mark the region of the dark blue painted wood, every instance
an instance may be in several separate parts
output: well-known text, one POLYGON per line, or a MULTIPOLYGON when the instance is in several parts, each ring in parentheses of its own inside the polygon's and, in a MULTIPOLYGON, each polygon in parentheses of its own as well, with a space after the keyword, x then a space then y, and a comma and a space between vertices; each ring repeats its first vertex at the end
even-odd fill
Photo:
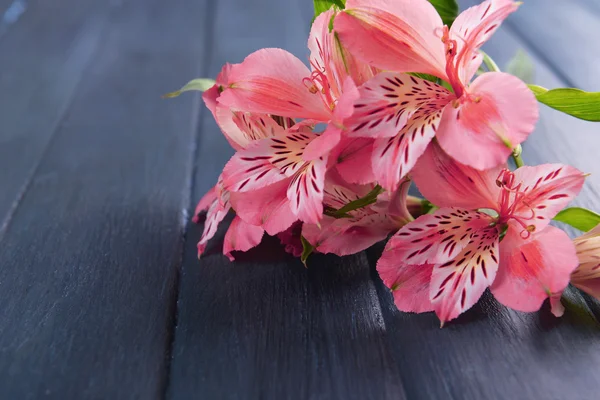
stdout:
MULTIPOLYGON (((236 62, 260 47, 282 47, 307 60, 305 45, 312 13, 310 0, 235 0, 203 1, 115 0, 109 2, 28 0, 26 10, 13 24, 0 23, 0 261, 0 390, 3 398, 166 398, 177 399, 199 398, 500 399, 596 399, 600 388, 600 329, 598 304, 572 291, 564 320, 556 320, 545 307, 540 313, 524 314, 504 309, 488 295, 473 309, 441 331, 435 316, 398 313, 373 269, 382 245, 349 258, 314 257, 308 270, 284 253, 273 238, 232 264, 219 253, 226 225, 222 226, 203 259, 197 261, 194 248, 202 227, 188 224, 186 212, 213 183, 232 151, 194 93, 166 102, 158 97, 195 76, 215 76, 223 62, 236 62)), ((528 0, 485 48, 504 66, 519 46, 531 53, 537 68, 536 83, 549 87, 572 85, 598 91, 597 63, 600 14, 594 0, 528 0)), ((540 125, 525 146, 525 162, 568 162, 590 173, 600 172, 597 163, 598 127, 542 107, 540 125)), ((593 174, 577 204, 599 210, 600 174, 593 174)), ((0 0, 0 15, 14 2, 0 0)))
MULTIPOLYGON (((10 64, 8 84, 16 93, 21 85, 28 95, 16 99, 26 103, 0 109, 3 139, 15 125, 20 139, 33 146, 37 137, 51 138, 0 242, 0 397, 8 399, 155 399, 164 397, 176 295, 176 284, 182 249, 183 211, 188 205, 193 141, 199 101, 189 98, 167 103, 159 95, 178 87, 189 77, 196 75, 203 54, 205 1, 132 0, 94 3, 104 12, 90 7, 91 2, 62 1, 37 3, 45 19, 57 19, 60 23, 41 22, 28 26, 27 13, 1 40, 13 40, 13 52, 6 55, 6 42, 0 43, 4 57, 13 57, 23 64, 10 64), (76 68, 94 47, 81 39, 82 19, 106 18, 91 64, 81 72, 76 68), (75 94, 63 117, 56 116, 73 90, 75 94), (75 88, 69 79, 68 73, 84 77, 75 88), (34 89, 42 91, 42 99, 33 99, 34 89), (68 86, 61 87, 50 79, 51 75, 68 86), (29 47, 17 48, 19 38, 29 47), (35 130, 44 130, 43 136, 35 136, 35 130), (39 49, 29 37, 39 40, 39 49)), ((27 167, 20 158, 41 157, 10 143, 1 164, 14 166, 16 175, 27 167)))
POLYGON ((88 0, 63 0, 57 3, 38 1, 13 0, 0 3, 0 170, 0 235, 1 237, 20 199, 30 182, 41 157, 72 100, 74 92, 83 75, 85 69, 96 54, 101 33, 106 28, 108 5, 88 0), (49 18, 48 14, 61 14, 62 18, 49 18))

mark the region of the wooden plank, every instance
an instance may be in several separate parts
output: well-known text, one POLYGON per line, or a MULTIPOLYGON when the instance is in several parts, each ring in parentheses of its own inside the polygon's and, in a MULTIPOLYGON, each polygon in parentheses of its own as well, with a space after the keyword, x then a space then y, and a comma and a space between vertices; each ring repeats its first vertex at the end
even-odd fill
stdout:
MULTIPOLYGON (((343 258, 313 257, 307 269, 283 252, 276 239, 269 239, 258 248, 230 263, 220 252, 226 226, 222 226, 201 260, 197 261, 195 244, 199 239, 201 228, 190 226, 186 241, 168 399, 185 399, 198 397, 219 399, 266 398, 306 399, 306 398, 404 399, 402 384, 390 354, 378 300, 370 276, 368 264, 364 254, 343 258)), ((255 48, 272 46, 283 47, 306 60, 307 51, 305 47, 311 17, 304 7, 299 15, 296 0, 253 2, 251 6, 242 0, 221 0, 216 4, 215 41, 210 65, 206 73, 213 77, 225 61, 238 62, 255 48)), ((197 199, 212 186, 231 151, 206 110, 202 119, 193 198, 197 199)))
POLYGON ((508 25, 513 30, 536 51, 536 55, 542 59, 567 85, 578 87, 590 91, 600 91, 600 76, 597 72, 597 66, 600 62, 600 43, 597 39, 597 34, 600 30, 600 14, 593 12, 587 7, 575 1, 547 0, 531 0, 524 3, 520 9, 510 19, 508 25))
POLYGON ((0 79, 0 166, 0 237, 6 226, 22 195, 25 191, 35 169, 55 130, 70 103, 75 89, 82 76, 84 69, 90 62, 96 50, 109 9, 109 5, 89 0, 62 0, 57 2, 31 1, 12 2, 1 15, 4 22, 0 22, 0 63, 2 69, 0 79), (54 14, 63 16, 60 18, 47 18, 54 14))
POLYGON ((586 7, 590 10, 599 14, 600 16, 600 3, 599 3, 595 0, 575 0, 586 7))
MULTIPOLYGON (((594 372, 600 367, 600 340, 598 336, 600 325, 580 295, 570 291, 566 315, 561 319, 553 318, 546 305, 539 313, 526 314, 509 310, 498 304, 487 292, 478 304, 455 321, 440 329, 438 320, 432 313, 418 315, 402 313, 395 308, 390 294, 373 271, 382 306, 382 311, 407 398, 421 399, 440 398, 473 399, 536 399, 542 397, 549 399, 595 399, 600 388, 600 380, 594 372)), ((600 143, 593 124, 585 123, 543 107, 538 128, 525 145, 524 156, 527 163, 556 162, 568 162, 588 172, 600 172, 593 149, 600 143)), ((485 48, 501 65, 505 65, 518 48, 533 51, 508 29, 501 29, 485 48)), ((563 82, 539 59, 534 50, 533 54, 537 69, 536 83, 549 86, 564 86, 563 82)), ((578 203, 590 206, 597 202, 600 182, 595 178, 590 178, 578 203)), ((373 268, 382 249, 381 245, 369 250, 368 255, 373 268)), ((539 41, 546 40, 541 34, 539 41)))
POLYGON ((6 399, 51 399, 155 399, 164 397, 175 304, 177 274, 182 252, 182 212, 189 202, 188 186, 198 100, 190 97, 177 103, 161 100, 160 95, 179 86, 188 77, 196 75, 203 52, 203 17, 207 1, 128 0, 114 3, 95 60, 86 71, 71 106, 60 124, 0 244, 0 301, 2 305, 0 312, 0 391, 6 399))

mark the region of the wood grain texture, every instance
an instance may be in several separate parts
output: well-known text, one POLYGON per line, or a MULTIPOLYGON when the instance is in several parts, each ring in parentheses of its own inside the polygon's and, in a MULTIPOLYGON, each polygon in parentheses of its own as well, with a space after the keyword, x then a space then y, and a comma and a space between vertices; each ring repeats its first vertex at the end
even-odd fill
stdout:
MULTIPOLYGON (((189 77, 196 75, 203 51, 203 26, 199 23, 206 5, 205 1, 128 0, 113 3, 107 16, 108 29, 102 35, 97 53, 77 88, 72 104, 60 123, 0 244, 0 393, 6 399, 163 399, 166 383, 177 275, 182 249, 182 212, 188 205, 194 120, 197 116, 198 102, 191 98, 175 103, 160 99, 161 94, 178 87, 189 77)), ((72 41, 70 31, 64 31, 62 40, 72 41)), ((21 154, 8 154, 16 163, 21 154)))
POLYGON ((0 28, 0 111, 1 115, 0 144, 0 220, 0 232, 1 236, 29 183, 41 157, 72 99, 75 89, 96 51, 102 31, 106 26, 106 20, 109 10, 108 4, 89 0, 64 0, 56 2, 33 1, 0 5, 0 15, 4 28, 0 28), (49 18, 48 15, 61 15, 61 18, 49 18), (7 8, 13 10, 7 14, 7 8))
MULTIPOLYGON (((309 269, 283 252, 276 239, 268 239, 258 248, 241 256, 233 264, 220 254, 226 224, 211 242, 201 261, 196 260, 196 246, 202 227, 189 226, 185 248, 168 399, 208 398, 213 399, 404 399, 403 388, 389 350, 378 301, 364 253, 345 258, 317 257, 309 259, 309 269)), ((255 49, 274 46, 288 49, 305 61, 307 55, 306 44, 310 19, 303 5, 292 1, 253 1, 252 5, 240 0, 220 0, 217 4, 213 50, 208 74, 213 77, 225 61, 238 62, 255 49)), ((207 111, 202 118, 193 198, 197 199, 212 186, 232 151, 207 111)))
POLYGON ((597 38, 600 33, 600 13, 592 12, 590 8, 576 1, 546 0, 530 0, 523 3, 519 10, 510 19, 508 24, 511 30, 515 31, 524 42, 528 44, 545 63, 569 86, 575 86, 590 91, 600 91, 600 77, 597 67, 600 63, 600 43, 597 38))
MULTIPOLYGON (((454 322, 440 330, 439 322, 433 314, 418 315, 402 313, 395 308, 390 294, 372 271, 379 292, 387 330, 392 339, 394 355, 401 373, 407 398, 416 399, 450 398, 455 399, 538 399, 562 399, 566 398, 595 399, 600 388, 600 378, 593 372, 600 367, 600 325, 582 296, 575 292, 569 292, 566 316, 562 319, 555 319, 545 305, 539 313, 528 314, 511 311, 500 305, 487 292, 477 305, 454 322)), ((581 122, 547 108, 541 108, 541 120, 537 129, 525 146, 524 156, 527 163, 568 162, 586 171, 600 172, 593 150, 600 142, 594 124, 581 122)), ((511 25, 507 23, 484 48, 501 64, 505 65, 520 47, 533 54, 537 70, 536 83, 552 87, 565 85, 529 45, 529 41, 523 41, 511 31, 511 25)), ((598 181, 591 178, 578 203, 598 209, 598 181)), ((373 267, 382 249, 381 245, 367 251, 373 267)), ((538 40, 544 41, 544 32, 538 32, 538 40)))

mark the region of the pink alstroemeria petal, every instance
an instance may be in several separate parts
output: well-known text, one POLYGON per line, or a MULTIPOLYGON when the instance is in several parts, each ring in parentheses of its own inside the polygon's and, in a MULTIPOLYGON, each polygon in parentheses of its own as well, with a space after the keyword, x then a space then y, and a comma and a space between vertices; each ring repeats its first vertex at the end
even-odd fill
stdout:
POLYGON ((529 239, 525 240, 520 236, 521 227, 515 227, 511 223, 500 247, 500 266, 494 282, 491 287, 492 293, 500 303, 519 311, 530 312, 538 310, 545 299, 563 291, 568 284, 571 272, 577 267, 578 263, 575 247, 565 232, 553 226, 547 226, 543 231, 533 234, 529 239))
POLYGON ((310 91, 303 81, 311 75, 309 69, 295 56, 282 49, 269 48, 259 50, 251 54, 240 64, 233 65, 230 72, 228 88, 222 93, 218 100, 222 104, 230 108, 249 112, 269 114, 295 118, 309 118, 327 122, 331 117, 331 110, 328 105, 323 102, 318 91, 310 91))
POLYGON ((526 225, 535 225, 535 231, 540 231, 546 227, 554 216, 576 197, 582 188, 586 176, 577 169, 568 165, 558 164, 544 164, 535 166, 524 166, 514 171, 515 185, 521 184, 520 193, 515 201, 515 209, 513 214, 525 221, 526 225))
POLYGON ((344 91, 338 101, 334 111, 333 119, 328 125, 324 132, 308 144, 304 150, 303 158, 308 161, 311 161, 321 157, 327 156, 339 143, 343 137, 342 133, 346 119, 352 116, 354 109, 354 104, 360 96, 358 89, 350 77, 347 77, 344 83, 344 91))
POLYGON ((401 260, 395 254, 393 249, 386 249, 377 263, 377 271, 383 282, 391 290, 396 307, 401 311, 406 312, 424 313, 435 310, 429 298, 429 290, 433 266, 429 264, 421 265, 411 265, 403 264, 401 260))
POLYGON ((225 166, 223 172, 223 178, 226 189, 235 192, 245 192, 255 190, 286 179, 286 175, 272 163, 270 161, 272 157, 271 139, 265 139, 254 143, 244 150, 238 151, 225 166))
POLYGON ((202 197, 195 208, 194 214, 191 220, 195 223, 199 223, 199 217, 202 212, 207 211, 212 204, 217 200, 218 196, 216 187, 213 187, 202 197))
POLYGON ((220 97, 221 91, 227 87, 229 80, 229 74, 232 68, 232 64, 226 63, 221 70, 217 76, 215 84, 210 88, 203 93, 202 96, 204 102, 207 107, 211 112, 216 120, 216 108, 218 103, 217 100, 220 97))
POLYGON ((503 20, 518 8, 519 3, 509 0, 487 0, 476 6, 464 10, 455 20, 450 30, 450 38, 456 41, 456 67, 459 72, 459 76, 463 85, 467 85, 476 72, 482 62, 482 57, 478 50, 495 32, 500 26, 503 20))
POLYGON ((272 118, 266 114, 255 114, 232 110, 220 104, 216 106, 215 114, 215 118, 223 133, 234 149, 238 150, 246 148, 254 141, 270 137, 284 135, 284 129, 272 118))
POLYGON ((495 181, 503 168, 498 167, 483 171, 472 168, 458 162, 443 151, 437 142, 433 141, 411 171, 411 176, 423 196, 438 207, 449 207, 454 206, 469 209, 476 209, 483 208, 496 209, 500 190, 495 181))
POLYGON ((524 141, 533 130, 538 118, 538 104, 534 95, 522 81, 512 75, 503 73, 485 73, 476 79, 464 96, 466 100, 455 108, 453 104, 446 107, 437 134, 437 138, 441 146, 449 155, 463 163, 481 170, 492 168, 505 163, 513 148, 524 141))
POLYGON ((306 223, 311 223, 318 224, 322 217, 323 213, 323 191, 327 160, 320 158, 304 165, 292 178, 287 192, 287 196, 290 202, 290 209, 300 220, 306 223))
POLYGON ((251 225, 261 226, 269 235, 275 235, 289 228, 297 219, 290 209, 290 203, 286 195, 290 178, 265 187, 249 192, 232 192, 230 199, 231 204, 238 216, 251 225))
POLYGON ((300 169, 304 168, 306 163, 302 156, 307 145, 318 136, 311 132, 298 131, 293 133, 288 131, 287 135, 282 135, 261 140, 254 142, 246 149, 237 153, 232 158, 225 167, 223 173, 225 186, 228 190, 237 191, 245 191, 254 190, 295 175, 300 169))
POLYGON ((320 14, 315 20, 312 25, 308 43, 308 47, 310 51, 310 61, 314 71, 315 69, 322 72, 328 81, 333 98, 339 98, 346 90, 342 89, 345 81, 349 78, 357 85, 361 85, 373 76, 375 71, 371 66, 358 60, 346 49, 342 45, 335 32, 329 29, 331 20, 334 16, 334 11, 330 10, 320 14))
POLYGON ((225 217, 230 210, 229 206, 224 207, 220 204, 219 199, 215 197, 213 201, 209 207, 206 215, 206 219, 204 223, 204 228, 203 233, 200 240, 197 245, 198 257, 200 257, 204 251, 206 247, 207 243, 215 234, 220 223, 225 217))
POLYGON ((578 288, 582 290, 595 298, 600 299, 600 224, 590 231, 574 240, 575 245, 579 262, 579 266, 571 275, 571 283, 578 288))
POLYGON ((468 245, 452 260, 442 264, 435 265, 433 269, 429 294, 436 313, 442 324, 455 318, 465 311, 471 308, 479 299, 485 290, 494 280, 498 267, 498 246, 499 232, 495 226, 482 229, 471 235, 468 245))
POLYGON ((338 145, 342 137, 342 130, 339 128, 330 124, 323 133, 309 143, 303 151, 303 155, 302 158, 307 161, 312 161, 327 155, 338 145))
POLYGON ((376 139, 372 156, 372 167, 379 184, 387 190, 394 191, 403 178, 407 175, 416 163, 418 159, 425 151, 431 140, 435 135, 442 113, 443 102, 433 102, 416 111, 404 127, 397 135, 389 138, 376 139))
POLYGON ((313 245, 318 252, 326 254, 331 253, 342 256, 354 254, 364 250, 376 243, 386 238, 393 228, 393 224, 382 215, 373 214, 355 220, 346 218, 336 219, 332 217, 324 217, 320 224, 320 227, 314 224, 304 224, 302 232, 303 236, 313 245))
POLYGON ((345 123, 350 137, 367 137, 378 138, 395 136, 406 124, 415 111, 421 108, 427 108, 428 103, 434 103, 441 109, 448 103, 451 95, 445 88, 429 81, 405 74, 399 74, 388 72, 382 72, 367 82, 359 88, 360 98, 354 103, 354 113, 345 123))
POLYGON ((262 228, 258 226, 251 225, 245 222, 240 218, 236 216, 231 223, 224 239, 223 250, 223 254, 227 256, 232 262, 235 259, 232 254, 233 251, 238 251, 245 252, 256 246, 261 242, 264 232, 262 228))
POLYGON ((337 159, 336 169, 346 182, 361 184, 367 184, 376 180, 372 167, 371 159, 373 150, 374 140, 367 138, 348 138, 342 140, 339 145, 339 152, 337 159))
POLYGON ((381 69, 399 72, 417 72, 428 73, 446 79, 445 68, 444 47, 439 32, 443 25, 441 19, 433 6, 426 0, 347 0, 345 12, 339 12, 334 21, 334 29, 344 46, 364 62, 381 69))
MULTIPOLYGON (((386 238, 389 233, 399 228, 400 222, 388 212, 389 202, 388 198, 381 202, 378 198, 377 203, 349 212, 349 218, 336 219, 332 217, 325 216, 320 223, 320 226, 315 224, 304 224, 303 235, 320 253, 333 253, 340 256, 357 253, 386 238)), ((353 201, 363 197, 373 190, 374 185, 358 185, 345 182, 335 170, 330 170, 327 175, 324 193, 323 203, 328 207, 338 209, 353 201)), ((407 190, 403 190, 404 195, 407 190)))
POLYGON ((399 185, 398 189, 392 192, 386 191, 378 196, 376 203, 371 206, 372 209, 378 213, 383 214, 387 214, 399 222, 398 228, 414 220, 413 217, 409 211, 407 202, 408 198, 408 192, 412 182, 410 179, 406 179, 399 185))
POLYGON ((424 215, 400 229, 390 240, 387 249, 394 249, 394 253, 403 263, 416 265, 429 264, 443 264, 452 260, 468 245, 474 233, 489 226, 493 219, 488 214, 456 208, 442 208, 431 214, 424 215))

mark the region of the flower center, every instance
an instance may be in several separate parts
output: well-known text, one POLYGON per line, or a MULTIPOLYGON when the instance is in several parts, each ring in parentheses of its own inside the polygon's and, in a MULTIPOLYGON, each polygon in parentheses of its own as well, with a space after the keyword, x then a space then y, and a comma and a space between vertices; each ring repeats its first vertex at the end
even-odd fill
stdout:
POLYGON ((331 86, 327 77, 322 69, 311 60, 310 63, 313 68, 313 70, 310 76, 303 79, 303 82, 311 94, 319 94, 321 100, 329 110, 333 111, 335 107, 335 101, 332 95, 331 90, 331 86))
POLYGON ((498 224, 501 225, 507 224, 510 220, 514 220, 522 227, 521 236, 524 239, 528 239, 535 230, 535 225, 530 223, 536 216, 534 209, 522 200, 526 197, 526 193, 522 188, 522 182, 516 183, 515 174, 507 169, 503 169, 500 173, 496 181, 497 185, 502 189, 500 197, 500 207, 498 219, 498 224), (524 216, 522 212, 524 207, 529 209, 531 214, 524 216))

